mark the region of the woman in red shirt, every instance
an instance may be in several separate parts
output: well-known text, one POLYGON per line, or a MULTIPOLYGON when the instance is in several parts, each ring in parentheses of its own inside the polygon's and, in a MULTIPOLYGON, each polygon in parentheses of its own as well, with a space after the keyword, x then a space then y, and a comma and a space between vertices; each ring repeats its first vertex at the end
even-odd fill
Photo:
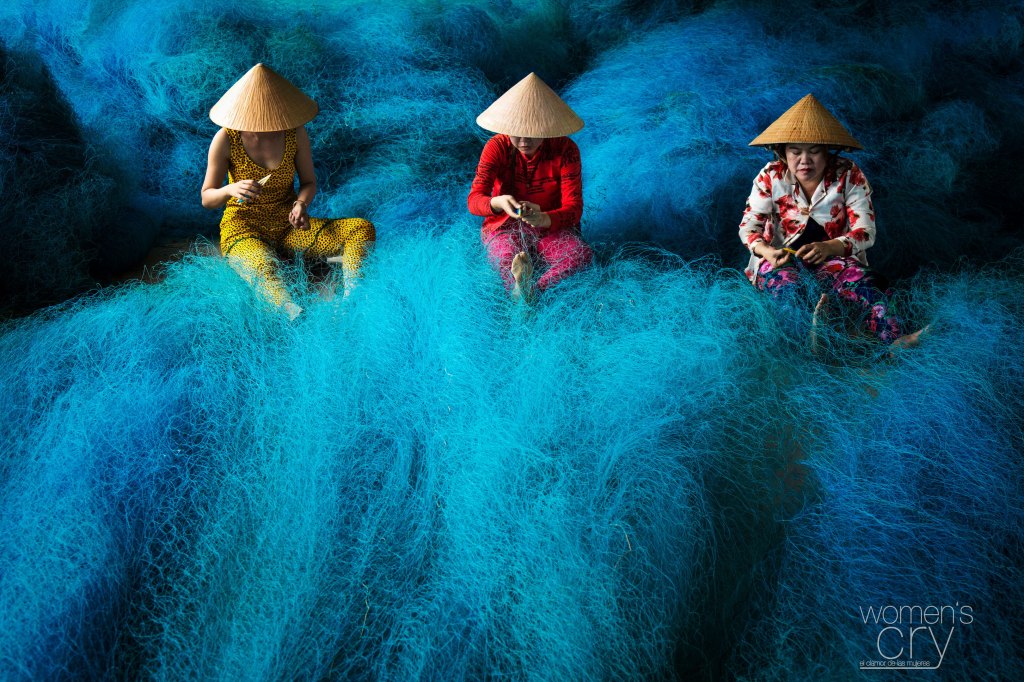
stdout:
POLYGON ((583 207, 580 157, 578 147, 565 136, 581 129, 584 123, 540 78, 531 73, 492 104, 477 120, 478 124, 497 133, 484 147, 468 199, 468 208, 472 214, 484 217, 481 236, 491 258, 514 297, 531 300, 533 292, 533 258, 538 256, 548 267, 536 282, 536 288, 542 291, 589 264, 592 259, 592 251, 582 238, 579 225, 583 207))

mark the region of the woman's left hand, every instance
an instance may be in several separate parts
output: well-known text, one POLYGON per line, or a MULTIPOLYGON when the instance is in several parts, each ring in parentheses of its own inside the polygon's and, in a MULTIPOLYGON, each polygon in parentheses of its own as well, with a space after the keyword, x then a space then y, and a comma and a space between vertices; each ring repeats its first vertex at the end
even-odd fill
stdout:
POLYGON ((525 202, 522 203, 521 219, 529 225, 533 227, 544 229, 551 227, 551 220, 549 215, 541 210, 539 205, 531 202, 525 202))
POLYGON ((288 218, 291 225, 297 229, 302 230, 309 230, 309 223, 308 214, 305 206, 302 202, 296 201, 293 205, 288 218))
POLYGON ((827 259, 843 255, 844 251, 842 243, 835 240, 831 240, 826 242, 814 242, 803 246, 794 254, 805 263, 811 265, 817 265, 822 263, 827 259))

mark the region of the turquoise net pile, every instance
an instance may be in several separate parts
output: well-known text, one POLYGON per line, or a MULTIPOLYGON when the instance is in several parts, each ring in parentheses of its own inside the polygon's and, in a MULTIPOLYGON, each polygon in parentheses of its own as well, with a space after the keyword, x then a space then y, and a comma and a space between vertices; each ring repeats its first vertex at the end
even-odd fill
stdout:
MULTIPOLYGON (((1014 249, 1013 188, 1019 181, 1022 5, 966 2, 950 15, 931 3, 860 3, 857 12, 780 3, 506 2, 482 8, 474 3, 202 4, 38 3, 0 8, 4 87, 0 95, 0 186, 7 195, 0 232, 12 246, 3 282, 18 307, 66 301, 2 323, 0 344, 0 676, 9 679, 151 678, 162 679, 853 679, 876 653, 880 625, 862 614, 890 606, 971 607, 972 618, 938 623, 942 679, 1021 678, 1022 469, 1024 254, 1014 249), (325 302, 305 269, 295 266, 287 278, 307 313, 293 324, 264 304, 224 262, 199 250, 168 268, 162 283, 94 287, 104 270, 129 262, 159 238, 215 233, 217 216, 199 208, 198 192, 213 126, 204 116, 216 97, 255 61, 265 61, 319 100, 323 113, 310 125, 324 214, 365 215, 377 224, 378 245, 350 298, 325 302), (869 341, 840 329, 825 332, 826 360, 806 348, 812 293, 789 322, 743 279, 736 227, 751 180, 767 157, 745 143, 791 103, 813 90, 868 148, 855 156, 875 187, 880 239, 871 260, 899 283, 896 306, 910 323, 933 325, 925 345, 886 360, 869 341), (472 120, 499 92, 531 69, 549 81, 584 118, 585 234, 599 248, 596 266, 549 291, 532 310, 513 306, 484 255, 464 197, 485 135, 472 120), (805 14, 807 58, 786 59, 796 41, 783 15, 805 14), (48 220, 28 223, 34 205, 48 220)), ((927 638, 915 658, 938 657, 927 638)))

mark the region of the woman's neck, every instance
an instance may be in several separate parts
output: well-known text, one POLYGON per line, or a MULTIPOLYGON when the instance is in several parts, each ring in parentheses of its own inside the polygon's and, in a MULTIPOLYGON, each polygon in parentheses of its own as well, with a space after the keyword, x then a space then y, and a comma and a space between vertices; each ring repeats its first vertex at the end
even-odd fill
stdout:
POLYGON ((284 131, 259 132, 241 131, 242 136, 255 142, 262 143, 276 140, 283 135, 284 131))
POLYGON ((242 145, 249 158, 260 166, 269 170, 276 170, 283 161, 283 155, 286 148, 285 131, 257 132, 242 131, 241 136, 242 145))
POLYGON ((811 183, 798 182, 804 193, 806 199, 809 203, 817 188, 821 182, 821 178, 811 183))

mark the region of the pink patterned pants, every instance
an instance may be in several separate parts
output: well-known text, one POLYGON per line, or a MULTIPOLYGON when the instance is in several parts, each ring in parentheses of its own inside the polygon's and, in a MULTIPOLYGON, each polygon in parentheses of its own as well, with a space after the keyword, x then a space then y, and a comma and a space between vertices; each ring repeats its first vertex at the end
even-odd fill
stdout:
POLYGON ((536 268, 538 257, 547 267, 536 283, 537 288, 542 291, 590 264, 592 257, 592 250, 583 240, 578 231, 570 229, 552 230, 538 230, 518 221, 510 219, 490 235, 484 237, 484 244, 491 260, 498 268, 507 288, 511 289, 515 283, 510 271, 511 261, 518 252, 525 251, 529 254, 536 268))

